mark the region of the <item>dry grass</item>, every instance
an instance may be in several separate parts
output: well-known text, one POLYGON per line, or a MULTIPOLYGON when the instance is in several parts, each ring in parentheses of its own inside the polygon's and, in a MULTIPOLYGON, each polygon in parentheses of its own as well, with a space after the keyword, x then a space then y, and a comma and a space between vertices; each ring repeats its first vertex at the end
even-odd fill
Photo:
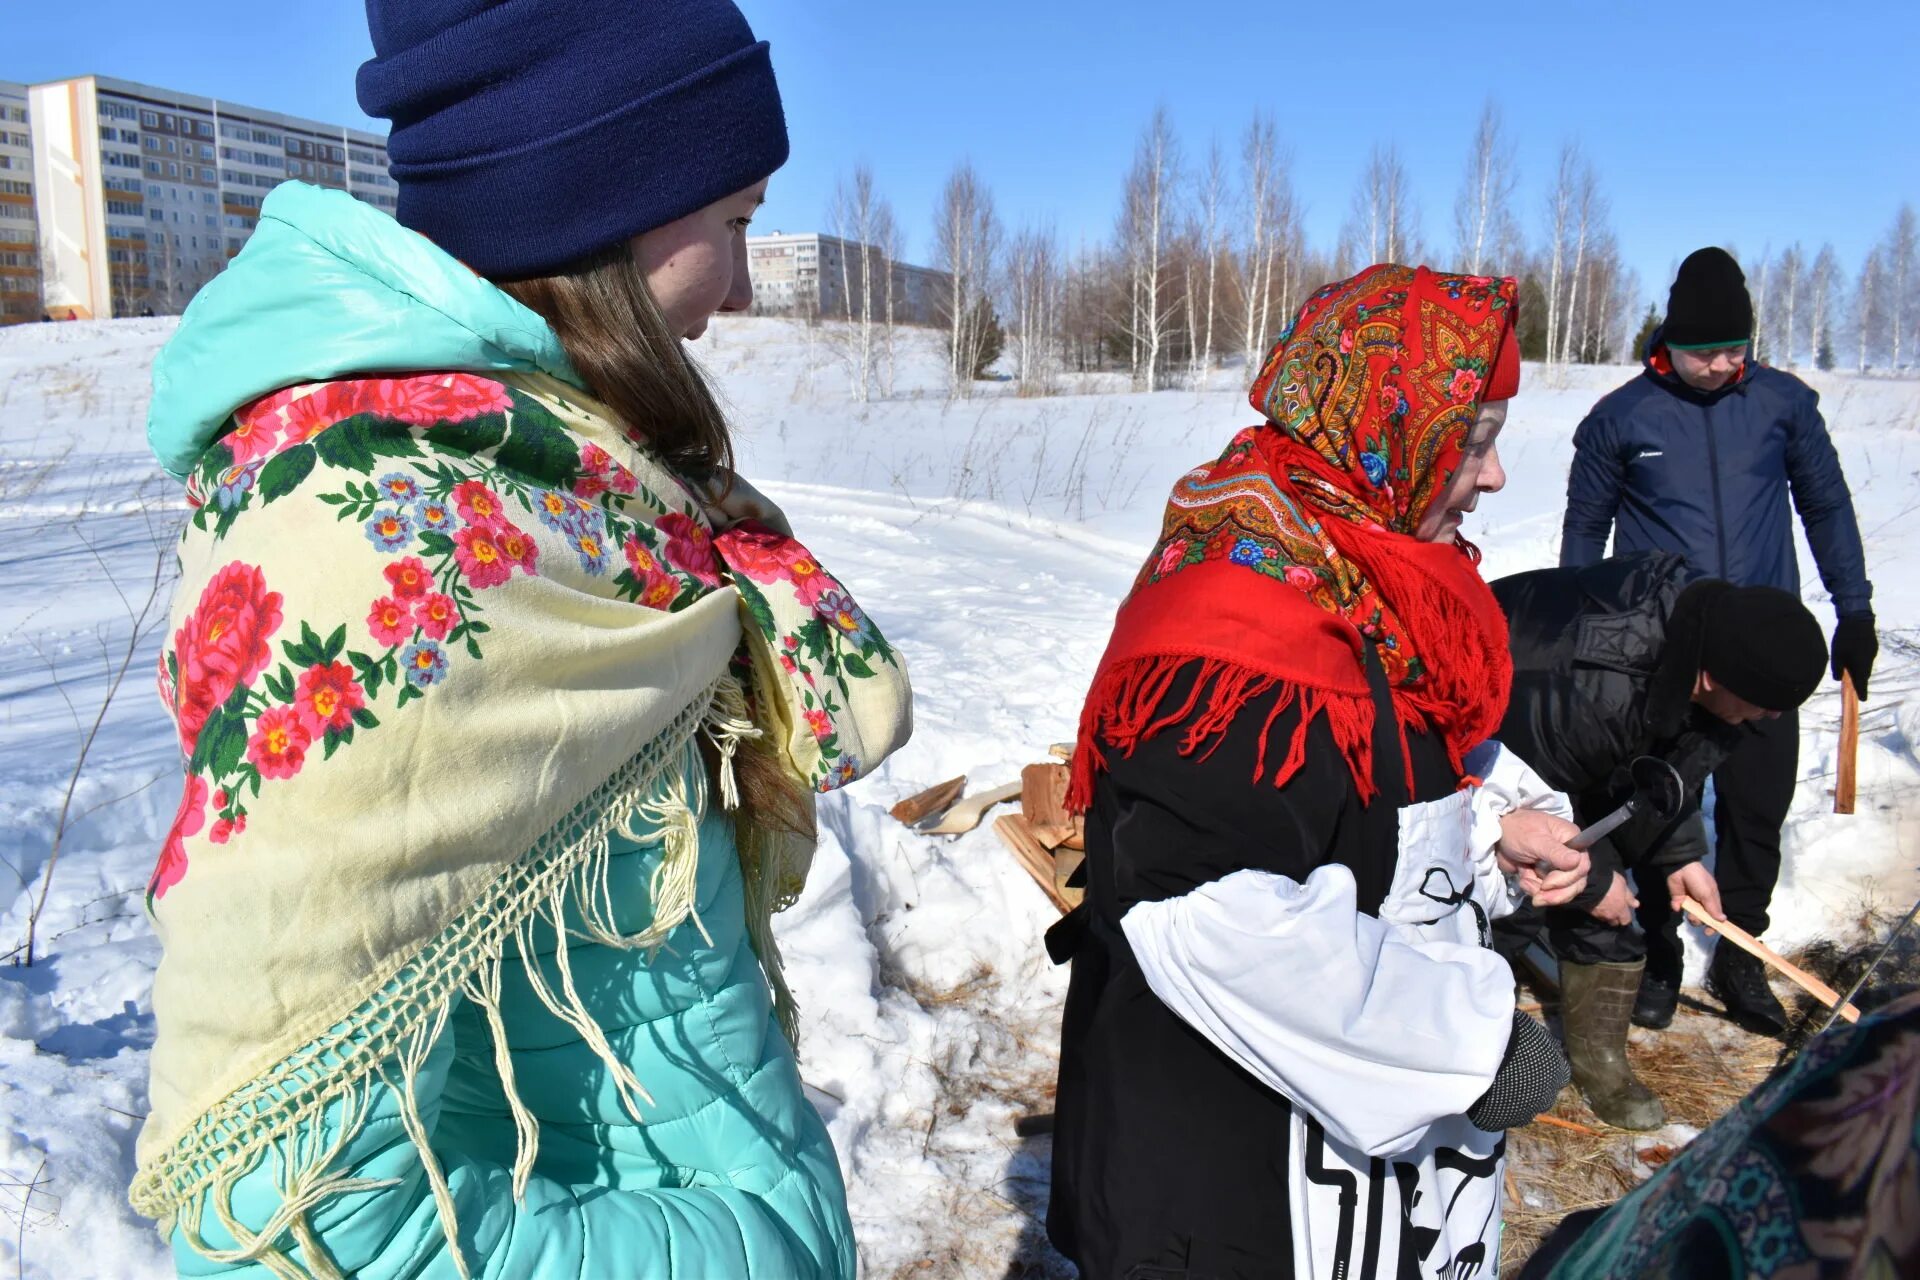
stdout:
MULTIPOLYGON (((1501 1273, 1514 1275, 1544 1237, 1569 1213, 1609 1205, 1634 1188, 1650 1166, 1663 1163, 1674 1151, 1660 1133, 1642 1134, 1608 1127, 1593 1114, 1575 1088, 1567 1088, 1552 1111, 1554 1115, 1597 1131, 1591 1135, 1538 1123, 1512 1132, 1509 1137, 1509 1186, 1501 1253, 1501 1273)), ((1702 1130, 1744 1098, 1777 1065, 1782 1047, 1779 1041, 1748 1034, 1724 1020, 1710 997, 1688 990, 1672 1026, 1662 1033, 1634 1032, 1627 1052, 1637 1075, 1664 1103, 1669 1121, 1702 1130)))

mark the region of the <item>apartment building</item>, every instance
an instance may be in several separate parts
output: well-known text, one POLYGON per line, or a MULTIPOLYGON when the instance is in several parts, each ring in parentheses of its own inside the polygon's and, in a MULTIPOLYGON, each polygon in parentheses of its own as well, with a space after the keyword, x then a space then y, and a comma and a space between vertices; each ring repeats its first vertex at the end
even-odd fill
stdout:
POLYGON ((56 318, 97 318, 175 313, 240 250, 256 226, 261 202, 270 189, 291 178, 344 191, 392 214, 396 201, 383 138, 344 127, 102 76, 86 76, 30 86, 27 91, 32 155, 32 197, 39 230, 39 267, 44 308, 56 318))
POLYGON ((32 147, 26 86, 0 80, 0 325, 36 319, 42 314, 37 232, 33 196, 32 147))
MULTIPOLYGON (((749 264, 755 292, 754 311, 761 314, 846 317, 859 311, 863 252, 872 256, 872 312, 879 317, 886 305, 879 250, 836 237, 812 233, 776 234, 748 237, 749 264)), ((897 261, 890 263, 894 320, 911 324, 936 324, 943 300, 952 287, 950 274, 897 261)))

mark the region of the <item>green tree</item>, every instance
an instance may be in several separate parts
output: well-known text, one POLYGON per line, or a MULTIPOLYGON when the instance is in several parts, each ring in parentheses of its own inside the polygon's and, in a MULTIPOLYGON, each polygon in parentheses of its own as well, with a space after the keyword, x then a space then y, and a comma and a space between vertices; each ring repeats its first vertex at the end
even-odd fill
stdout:
POLYGON ((1004 345, 1004 334, 996 312, 988 298, 982 296, 976 301, 974 323, 970 326, 973 350, 969 354, 970 378, 981 379, 987 376, 989 368, 1001 355, 1004 345))
POLYGON ((1647 343, 1661 322, 1661 317, 1655 307, 1650 305, 1640 327, 1633 340, 1630 352, 1630 359, 1639 359, 1644 356, 1647 343))
POLYGON ((1820 346, 1816 355, 1816 367, 1822 371, 1830 371, 1835 367, 1836 359, 1831 343, 1830 338, 1823 336, 1820 346))

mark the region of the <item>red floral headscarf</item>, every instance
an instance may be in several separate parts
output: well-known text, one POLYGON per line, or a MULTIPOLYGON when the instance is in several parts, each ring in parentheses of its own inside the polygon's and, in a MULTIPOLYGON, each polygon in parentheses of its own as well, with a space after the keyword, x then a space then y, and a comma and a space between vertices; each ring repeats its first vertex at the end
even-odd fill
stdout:
MULTIPOLYGON (((1267 724, 1298 700, 1301 721, 1272 782, 1280 786, 1300 767, 1310 722, 1324 712, 1365 799, 1373 794, 1370 705, 1361 646, 1371 642, 1387 673, 1400 726, 1439 733, 1455 766, 1494 731, 1504 711, 1511 671, 1504 617, 1476 569, 1477 551, 1462 540, 1449 545, 1420 542, 1411 535, 1457 471, 1481 404, 1518 390, 1513 279, 1439 275, 1425 268, 1382 265, 1317 291, 1270 352, 1249 397, 1268 421, 1238 433, 1218 459, 1187 474, 1174 486, 1159 539, 1122 607, 1083 712, 1070 803, 1086 808, 1107 747, 1130 751, 1137 742, 1190 717, 1182 750, 1210 749, 1248 701, 1279 687, 1267 724), (1184 706, 1160 706, 1176 672, 1197 660, 1203 665, 1184 706)), ((1266 774, 1264 738, 1255 781, 1266 774)))

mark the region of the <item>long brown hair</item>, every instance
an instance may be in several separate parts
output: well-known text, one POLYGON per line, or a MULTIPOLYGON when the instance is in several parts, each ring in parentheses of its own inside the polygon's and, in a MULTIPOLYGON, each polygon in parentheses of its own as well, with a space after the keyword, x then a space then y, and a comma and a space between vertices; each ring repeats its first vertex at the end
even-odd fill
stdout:
MULTIPOLYGON (((498 287, 549 322, 588 390, 610 408, 626 432, 677 475, 702 488, 718 478, 723 488, 730 482, 735 456, 727 421, 705 377, 669 326, 629 245, 623 241, 548 276, 497 282, 498 287)), ((815 837, 813 794, 781 764, 770 743, 748 741, 736 753, 733 766, 741 800, 736 819, 766 832, 815 837)), ((718 753, 703 738, 703 753, 717 789, 718 753)))
POLYGON ((730 432, 718 403, 703 374, 669 326, 628 243, 622 241, 548 276, 497 283, 501 289, 548 321, 587 388, 611 409, 628 432, 678 475, 699 484, 730 476, 735 458, 730 432))

